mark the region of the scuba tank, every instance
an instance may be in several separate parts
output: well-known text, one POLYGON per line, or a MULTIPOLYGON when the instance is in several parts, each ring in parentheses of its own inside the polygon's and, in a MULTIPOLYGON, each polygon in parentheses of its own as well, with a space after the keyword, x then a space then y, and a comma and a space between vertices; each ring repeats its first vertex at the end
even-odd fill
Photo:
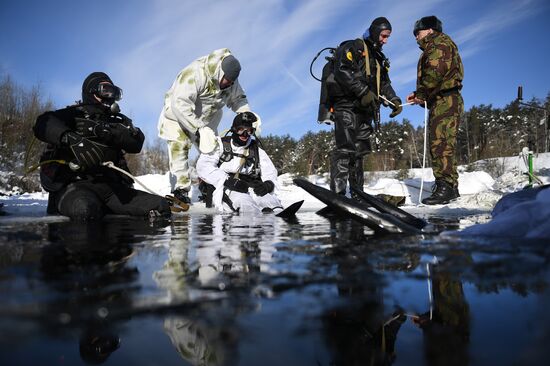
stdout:
POLYGON ((316 80, 321 82, 320 98, 317 121, 320 125, 321 123, 330 124, 334 122, 333 109, 330 92, 330 85, 336 85, 336 81, 334 78, 333 67, 334 69, 334 59, 333 55, 336 49, 331 47, 326 47, 319 51, 310 64, 310 75, 316 80), (317 78, 313 73, 313 65, 321 53, 328 49, 331 55, 324 58, 328 61, 323 67, 321 79, 317 78))

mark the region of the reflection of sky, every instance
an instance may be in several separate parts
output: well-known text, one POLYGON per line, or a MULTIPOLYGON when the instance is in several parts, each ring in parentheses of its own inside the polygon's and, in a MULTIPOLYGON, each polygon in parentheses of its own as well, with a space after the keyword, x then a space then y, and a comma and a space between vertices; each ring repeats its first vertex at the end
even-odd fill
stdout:
MULTIPOLYGON (((92 71, 106 71, 125 92, 120 106, 151 139, 156 135, 156 126, 165 93, 180 70, 193 60, 217 48, 229 47, 244 66, 241 80, 254 110, 262 116, 264 133, 302 135, 307 131, 322 128, 315 124, 320 85, 309 74, 309 65, 314 55, 321 49, 361 35, 375 16, 385 16, 392 22, 393 32, 385 51, 392 63, 391 75, 396 92, 403 97, 415 88, 416 67, 419 51, 412 35, 413 23, 421 17, 434 14, 442 19, 444 28, 458 43, 465 66, 464 98, 466 106, 490 104, 500 107, 514 99, 517 85, 524 85, 525 98, 545 97, 549 90, 550 81, 546 63, 550 54, 549 29, 549 3, 544 0, 466 0, 455 2, 439 0, 408 1, 316 0, 297 1, 287 0, 178 1, 174 0, 132 1, 131 7, 122 1, 97 0, 93 2, 62 0, 53 3, 35 0, 3 2, 0 14, 0 71, 10 74, 15 81, 29 87, 39 83, 44 94, 51 97, 58 108, 67 105, 79 97, 82 80, 92 71)), ((424 120, 421 108, 406 106, 401 117, 410 119, 415 126, 424 120)), ((226 113, 222 129, 228 126, 230 113, 226 113)), ((382 111, 382 120, 388 119, 389 109, 382 111)), ((322 60, 315 65, 317 76, 322 66, 322 60)))
POLYGON ((546 295, 538 295, 530 294, 523 297, 509 289, 502 289, 497 293, 480 293, 472 284, 464 287, 466 297, 471 307, 472 325, 470 350, 479 364, 490 364, 499 365, 510 364, 512 360, 518 360, 521 356, 526 357, 530 348, 536 349, 546 342, 545 348, 548 347, 548 337, 550 329, 550 319, 547 314, 550 304, 550 298, 546 289, 546 295), (546 340, 540 336, 546 332, 546 340))
MULTIPOLYGON (((253 364, 269 355, 264 364, 315 364, 315 360, 328 365, 332 355, 323 319, 334 309, 342 310, 345 319, 354 315, 371 292, 381 304, 373 306, 376 317, 389 319, 399 304, 407 313, 425 313, 430 309, 424 263, 433 259, 432 250, 469 249, 468 243, 458 243, 418 241, 419 246, 404 239, 402 248, 389 239, 346 241, 347 232, 336 232, 331 236, 329 222, 313 213, 298 214, 299 224, 290 225, 270 214, 254 219, 215 215, 209 225, 202 215, 180 218, 165 230, 138 233, 133 239, 140 238, 132 247, 134 254, 124 266, 138 270, 139 279, 131 282, 132 311, 126 316, 125 309, 110 308, 113 322, 120 331, 121 347, 111 356, 113 362, 123 360, 128 364, 176 364, 181 358, 163 327, 166 319, 190 319, 197 322, 196 330, 206 329, 205 341, 229 357, 236 351, 242 364, 253 364), (260 260, 262 273, 248 273, 250 282, 240 281, 238 290, 229 286, 224 291, 210 290, 223 296, 220 301, 201 301, 185 308, 185 291, 200 289, 200 281, 189 281, 191 273, 185 273, 185 266, 194 263, 195 268, 200 264, 199 255, 189 260, 187 249, 204 245, 213 245, 220 249, 225 245, 237 245, 254 241, 270 256, 260 260), (420 264, 411 272, 403 272, 399 269, 381 271, 379 264, 396 264, 410 252, 421 253, 420 264), (170 304, 163 293, 178 292, 170 304), (226 232, 216 233, 218 223, 226 232), (258 291, 259 286, 277 291, 258 291), (345 292, 358 286, 359 292, 345 292), (163 274, 165 282, 159 280, 158 274, 163 274), (222 337, 231 333, 231 340, 222 337), (378 274, 371 277, 371 270, 378 274)), ((505 287, 497 293, 483 293, 478 290, 467 262, 458 269, 469 275, 468 282, 463 283, 464 297, 469 306, 471 321, 469 352, 476 364, 510 364, 532 350, 541 353, 546 351, 548 338, 550 297, 548 293, 520 295, 505 287)), ((40 255, 32 253, 42 244, 41 233, 28 238, 8 236, 0 249, 3 255, 2 272, 11 274, 0 279, 0 324, 16 330, 18 346, 6 352, 8 342, 0 342, 0 364, 14 364, 13 360, 45 359, 64 354, 67 362, 76 363, 75 339, 59 339, 63 329, 58 327, 55 334, 40 331, 42 325, 34 318, 22 320, 5 312, 8 307, 14 312, 13 305, 33 303, 45 290, 45 280, 32 271, 40 265, 40 255), (5 251, 15 244, 26 254, 13 259, 5 251)), ((471 249, 474 262, 486 261, 490 257, 475 255, 482 251, 497 250, 504 264, 519 264, 518 271, 503 272, 495 281, 503 286, 510 277, 524 279, 531 284, 536 280, 550 281, 550 274, 531 272, 544 267, 522 265, 540 263, 546 252, 524 244, 512 248, 523 252, 524 256, 511 255, 510 247, 500 243, 484 244, 471 249)), ((396 346, 397 364, 424 364, 424 333, 407 319, 398 334, 396 346)), ((135 225, 129 225, 121 237, 128 239, 135 225)), ((479 280, 483 284, 495 277, 485 273, 479 280)), ((82 272, 84 280, 98 274, 82 272)), ((92 302, 86 305, 93 309, 103 305, 92 302)), ((9 233, 26 228, 3 228, 9 233)), ((243 264, 241 256, 229 260, 243 264)), ((118 283, 117 289, 124 290, 124 283, 118 283)), ((52 313, 39 314, 51 319, 52 313)), ((184 340, 188 334, 180 333, 184 340)))

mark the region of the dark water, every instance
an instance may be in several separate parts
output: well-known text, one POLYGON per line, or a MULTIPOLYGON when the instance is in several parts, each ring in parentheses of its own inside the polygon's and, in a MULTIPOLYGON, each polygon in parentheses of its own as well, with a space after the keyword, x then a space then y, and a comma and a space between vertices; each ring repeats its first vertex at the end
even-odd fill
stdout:
MULTIPOLYGON (((374 238, 361 226, 349 221, 332 221, 310 213, 301 213, 293 223, 272 216, 252 217, 196 215, 178 218, 169 226, 114 218, 95 226, 66 223, 0 225, 0 365, 78 365, 82 364, 149 365, 547 365, 550 351, 549 245, 541 242, 472 239, 465 241, 433 235, 374 238)), ((432 218, 438 229, 458 227, 450 219, 432 218)))

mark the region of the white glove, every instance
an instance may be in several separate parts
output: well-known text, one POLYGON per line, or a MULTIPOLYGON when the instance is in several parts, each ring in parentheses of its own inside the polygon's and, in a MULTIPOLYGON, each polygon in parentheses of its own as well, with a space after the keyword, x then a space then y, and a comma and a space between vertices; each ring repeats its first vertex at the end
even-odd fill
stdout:
POLYGON ((212 152, 217 146, 217 139, 215 133, 209 126, 205 126, 198 129, 199 139, 199 149, 201 153, 207 154, 212 152))
POLYGON ((252 125, 255 130, 255 134, 258 135, 262 134, 261 133, 261 120, 260 116, 256 113, 251 111, 255 116, 257 120, 255 122, 254 121, 252 125))

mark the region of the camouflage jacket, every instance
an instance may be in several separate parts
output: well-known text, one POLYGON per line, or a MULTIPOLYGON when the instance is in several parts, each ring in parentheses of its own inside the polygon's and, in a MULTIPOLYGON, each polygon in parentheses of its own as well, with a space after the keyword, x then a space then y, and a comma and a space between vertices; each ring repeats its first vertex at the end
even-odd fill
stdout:
POLYGON ((429 103, 433 101, 436 96, 443 92, 461 88, 464 74, 463 65, 456 45, 447 34, 435 32, 418 41, 418 43, 423 52, 418 62, 417 71, 417 80, 416 97, 429 103))
POLYGON ((165 95, 164 105, 159 118, 158 128, 160 137, 169 140, 178 140, 181 129, 189 131, 192 136, 199 128, 212 125, 216 128, 222 117, 222 109, 224 105, 238 113, 250 110, 245 93, 237 79, 230 87, 222 90, 219 84, 223 76, 221 65, 223 59, 231 54, 229 49, 223 48, 215 51, 194 61, 180 72, 165 95))

